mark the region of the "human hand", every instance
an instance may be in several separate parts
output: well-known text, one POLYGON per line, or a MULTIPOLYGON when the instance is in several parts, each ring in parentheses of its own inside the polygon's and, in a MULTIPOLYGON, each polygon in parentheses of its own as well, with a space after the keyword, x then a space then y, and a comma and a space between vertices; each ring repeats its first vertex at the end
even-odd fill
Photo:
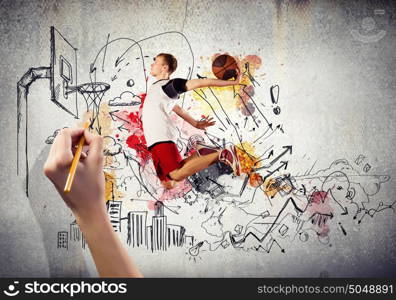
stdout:
POLYGON ((240 71, 240 67, 238 64, 238 68, 237 66, 236 71, 237 75, 234 81, 233 82, 234 85, 236 85, 240 83, 241 81, 242 76, 242 72, 240 71))
POLYGON ((103 170, 103 163, 104 159, 103 152, 103 139, 100 135, 95 135, 81 128, 77 129, 71 129, 67 128, 61 130, 55 139, 51 147, 48 158, 44 165, 43 170, 46 176, 50 179, 65 202, 77 218, 89 218, 105 211, 105 180, 103 170), (74 181, 70 193, 64 193, 64 189, 66 181, 76 148, 75 147, 83 134, 85 138, 85 142, 88 147, 88 155, 83 152, 77 167, 74 181))
POLYGON ((212 126, 216 123, 214 122, 212 117, 205 117, 199 121, 196 121, 196 125, 195 126, 197 129, 206 130, 206 127, 212 126))

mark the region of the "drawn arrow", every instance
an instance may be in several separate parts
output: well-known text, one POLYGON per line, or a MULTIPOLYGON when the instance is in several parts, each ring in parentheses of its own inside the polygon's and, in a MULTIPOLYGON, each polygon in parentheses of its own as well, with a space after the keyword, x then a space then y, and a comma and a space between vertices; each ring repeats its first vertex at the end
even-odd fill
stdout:
POLYGON ((247 174, 245 178, 239 194, 239 196, 243 196, 242 195, 246 187, 249 180, 250 176, 247 174))
POLYGON ((109 33, 107 38, 106 47, 104 51, 102 66, 102 72, 106 71, 104 69, 104 67, 106 54, 107 50, 107 46, 109 41, 110 35, 110 33, 109 33))
POLYGON ((196 74, 198 79, 205 79, 208 77, 202 76, 201 75, 197 73, 198 74, 196 74))
MULTIPOLYGON (((116 66, 121 62, 123 57, 125 56, 128 51, 136 45, 140 50, 142 59, 143 57, 143 53, 142 48, 139 43, 152 38, 162 35, 170 33, 174 33, 179 34, 186 40, 190 49, 193 58, 193 54, 192 49, 187 39, 183 33, 176 31, 168 31, 145 38, 138 41, 128 38, 118 38, 113 40, 106 43, 106 45, 101 48, 95 58, 94 63, 95 63, 99 55, 104 48, 108 45, 119 40, 127 40, 132 42, 132 45, 127 48, 116 60, 115 65, 116 63, 116 66)), ((194 60, 193 62, 193 68, 194 66, 194 60)), ((144 65, 144 60, 143 62, 143 67, 144 65)))
POLYGON ((129 125, 131 122, 120 117, 114 114, 116 113, 120 110, 115 110, 117 111, 113 111, 109 112, 110 115, 113 121, 116 121, 115 117, 116 118, 123 121, 128 123, 129 125))
POLYGON ((270 162, 267 164, 261 167, 254 169, 254 171, 256 171, 260 170, 264 168, 269 168, 276 162, 284 155, 288 152, 290 151, 290 154, 292 154, 292 145, 287 145, 289 146, 284 146, 282 147, 286 149, 279 155, 270 162))
MULTIPOLYGON (((253 99, 250 95, 248 91, 245 91, 245 90, 247 87, 247 85, 244 85, 243 89, 242 89, 247 96, 249 97, 256 108, 263 118, 270 128, 272 130, 273 130, 272 125, 272 123, 269 123, 269 122, 265 116, 261 111, 253 99)), ((240 95, 238 96, 242 99, 240 95)), ((235 94, 235 92, 233 93, 235 94)), ((235 95, 233 96, 235 97, 235 95)))
POLYGON ((95 129, 100 136, 101 134, 102 127, 100 125, 99 127, 95 127, 95 129))
POLYGON ((96 67, 94 67, 94 63, 91 63, 90 66, 90 73, 92 73, 96 71, 96 67))
POLYGON ((130 131, 126 128, 122 126, 124 125, 122 124, 121 126, 117 127, 122 133, 122 130, 124 130, 128 132, 130 131))
POLYGON ((268 174, 267 175, 263 177, 263 183, 265 182, 268 177, 269 177, 277 171, 278 171, 282 168, 284 168, 286 170, 288 165, 288 161, 281 161, 281 165, 279 167, 272 171, 268 171, 268 174))
MULTIPOLYGON (((123 60, 120 60, 125 53, 131 48, 136 45, 139 47, 141 54, 142 58, 143 57, 143 53, 140 44, 139 46, 139 42, 129 38, 118 38, 107 42, 99 51, 96 56, 91 66, 95 65, 97 59, 102 51, 106 51, 107 47, 111 44, 118 41, 125 40, 131 41, 133 43, 131 47, 128 48, 128 49, 124 54, 117 58, 116 63, 119 63, 123 60)), ((117 64, 116 65, 117 67, 117 64)))
POLYGON ((253 140, 253 145, 255 143, 260 139, 265 136, 265 135, 271 127, 272 130, 272 123, 268 125, 269 127, 270 128, 266 128, 268 129, 260 136, 254 141, 253 140))
POLYGON ((284 132, 282 125, 283 124, 280 124, 276 126, 276 129, 279 129, 283 134, 284 132))
POLYGON ((117 67, 119 63, 125 59, 126 58, 122 58, 121 60, 121 57, 117 57, 117 58, 115 62, 115 67, 117 67))
POLYGON ((263 242, 268 235, 273 229, 273 228, 277 223, 278 225, 278 220, 290 202, 293 206, 298 212, 303 213, 304 211, 298 207, 293 198, 291 197, 287 199, 287 200, 279 212, 273 223, 271 225, 267 232, 260 238, 255 234, 251 231, 244 236, 241 240, 236 241, 234 237, 230 234, 230 239, 232 244, 240 244, 244 243, 249 235, 253 236, 256 239, 260 242, 263 242))
POLYGON ((180 205, 176 206, 173 206, 167 205, 168 208, 172 208, 178 210, 182 207, 180 205))

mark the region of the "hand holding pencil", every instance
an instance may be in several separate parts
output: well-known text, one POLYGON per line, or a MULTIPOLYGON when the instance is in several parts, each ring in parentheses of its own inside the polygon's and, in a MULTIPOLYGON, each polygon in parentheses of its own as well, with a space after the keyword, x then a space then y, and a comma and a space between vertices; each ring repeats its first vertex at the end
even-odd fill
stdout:
POLYGON ((50 179, 65 202, 73 212, 80 229, 87 242, 96 266, 98 273, 101 277, 144 277, 141 273, 114 230, 108 215, 105 203, 105 179, 103 171, 103 137, 90 133, 85 123, 85 128, 61 130, 55 139, 43 168, 45 175, 50 179), (87 155, 83 151, 83 145, 89 147, 87 155))
POLYGON ((77 217, 91 217, 106 210, 104 197, 105 191, 105 182, 103 170, 103 137, 90 133, 85 123, 85 128, 70 128, 62 129, 55 139, 46 162, 43 169, 45 174, 54 184, 57 190, 69 207, 77 217), (88 155, 82 151, 83 146, 88 147, 88 155))
MULTIPOLYGON (((85 141, 85 137, 86 136, 82 135, 79 140, 74 156, 69 172, 65 186, 64 191, 65 193, 69 193, 71 191, 71 187, 73 182, 77 167, 78 163, 80 159, 85 141)), ((83 126, 83 130, 88 129, 89 123, 90 122, 85 122, 83 126)))

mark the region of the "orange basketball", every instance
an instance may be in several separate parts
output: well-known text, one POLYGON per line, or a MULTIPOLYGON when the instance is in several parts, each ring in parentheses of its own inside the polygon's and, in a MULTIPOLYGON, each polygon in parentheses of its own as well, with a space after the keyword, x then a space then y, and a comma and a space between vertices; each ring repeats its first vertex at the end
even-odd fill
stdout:
POLYGON ((214 74, 218 79, 227 80, 231 78, 236 78, 237 76, 237 70, 238 66, 236 61, 232 56, 225 54, 219 56, 213 61, 212 66, 212 71, 214 74))

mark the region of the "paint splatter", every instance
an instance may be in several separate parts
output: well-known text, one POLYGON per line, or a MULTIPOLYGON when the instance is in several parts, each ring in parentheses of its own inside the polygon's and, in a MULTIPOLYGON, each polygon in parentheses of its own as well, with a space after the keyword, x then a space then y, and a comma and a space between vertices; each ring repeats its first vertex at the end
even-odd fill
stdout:
POLYGON ((250 186, 255 187, 255 188, 261 186, 259 185, 263 184, 263 178, 260 174, 256 173, 251 173, 249 176, 249 182, 250 186))
POLYGON ((255 148, 251 143, 247 142, 243 142, 240 144, 236 145, 237 147, 237 154, 240 162, 241 168, 241 173, 245 173, 248 174, 252 173, 252 169, 260 166, 260 164, 258 161, 254 152, 255 148))
MULTIPOLYGON (((109 112, 109 106, 103 101, 100 105, 100 109, 96 117, 95 121, 92 125, 96 134, 100 134, 102 136, 111 136, 112 132, 111 126, 112 124, 111 119, 108 118, 109 112)), ((113 199, 122 199, 124 195, 122 192, 117 189, 115 170, 104 172, 105 178, 105 200, 106 202, 113 199)), ((87 120, 91 121, 95 116, 95 112, 90 110, 84 113, 82 120, 87 120)), ((106 156, 106 161, 105 159, 103 168, 107 168, 112 165, 114 161, 114 157, 110 156, 106 156)), ((108 145, 109 140, 105 140, 104 149, 106 149, 108 145)))
POLYGON ((306 212, 313 227, 317 232, 321 236, 327 236, 330 231, 328 224, 328 222, 333 216, 334 211, 330 204, 331 199, 328 193, 324 191, 314 191, 309 197, 309 204, 306 212))
POLYGON ((125 142, 128 147, 136 151, 136 155, 141 165, 145 165, 150 157, 150 153, 147 149, 147 145, 143 130, 143 127, 141 119, 143 105, 147 94, 140 94, 139 96, 141 99, 141 103, 138 111, 133 112, 125 111, 127 110, 113 112, 113 115, 117 122, 122 122, 122 128, 128 132, 125 142))
POLYGON ((113 170, 109 172, 104 172, 105 176, 105 200, 106 202, 110 200, 121 200, 124 198, 124 194, 120 191, 117 188, 116 175, 114 170, 113 170))
MULTIPOLYGON (((260 57, 256 55, 248 55, 241 59, 235 55, 234 57, 239 63, 243 74, 240 85, 233 85, 222 87, 212 87, 199 89, 192 93, 192 97, 198 104, 193 109, 205 114, 212 114, 211 108, 207 103, 208 101, 216 112, 220 107, 217 101, 217 99, 225 110, 236 109, 241 112, 245 116, 249 116, 254 114, 256 108, 252 102, 252 98, 254 94, 254 76, 256 72, 262 65, 262 61, 260 57)), ((211 64, 206 71, 202 72, 201 76, 211 78, 215 77, 211 71, 211 64)), ((217 53, 212 56, 211 61, 221 54, 217 53)), ((207 65, 208 65, 208 62, 202 62, 207 65)), ((226 53, 221 53, 224 54, 230 54, 226 53)))

